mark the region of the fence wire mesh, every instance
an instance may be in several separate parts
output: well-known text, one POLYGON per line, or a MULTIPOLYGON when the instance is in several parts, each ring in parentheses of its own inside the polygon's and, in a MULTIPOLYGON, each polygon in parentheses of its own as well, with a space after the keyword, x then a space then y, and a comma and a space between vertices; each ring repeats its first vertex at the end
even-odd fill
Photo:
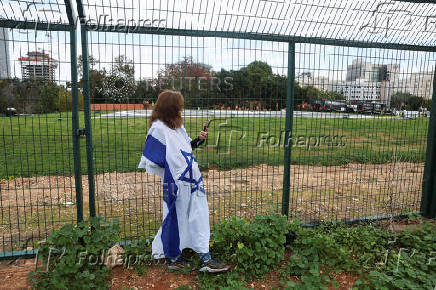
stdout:
POLYGON ((291 212, 305 219, 355 219, 367 216, 382 216, 388 214, 397 214, 419 210, 421 200, 422 182, 427 141, 428 113, 421 108, 430 106, 426 103, 431 98, 432 90, 435 54, 423 52, 326 46, 310 44, 296 44, 296 82, 294 124, 293 130, 294 140, 292 152, 292 177, 291 212), (420 103, 413 104, 412 99, 420 99, 420 103))
MULTIPOLYGON (((436 5, 427 3, 368 1, 326 1, 323 5, 313 1, 135 1, 80 1, 10 1, 0 1, 0 256, 19 250, 31 250, 51 231, 67 223, 76 223, 82 209, 86 219, 94 207, 94 185, 96 215, 120 219, 124 240, 154 235, 162 220, 162 188, 159 178, 137 169, 149 124, 149 116, 159 93, 165 89, 181 91, 185 99, 184 125, 193 140, 205 124, 210 121, 209 136, 205 144, 193 151, 201 168, 209 203, 211 224, 233 215, 245 218, 270 212, 285 213, 311 224, 324 220, 357 219, 421 211, 423 181, 433 182, 433 147, 430 114, 435 62, 433 13, 436 5), (83 48, 75 50, 77 43, 73 36, 77 36, 83 48), (75 192, 83 187, 83 200, 75 192), (73 177, 83 175, 83 184, 73 177), (73 122, 77 111, 80 123, 73 122), (425 165, 428 178, 423 177, 425 165), (79 56, 75 66, 75 53, 79 56)), ((427 208, 432 200, 429 194, 425 199, 427 208)))
POLYGON ((18 249, 33 248, 38 240, 44 239, 48 232, 66 223, 76 222, 75 182, 72 176, 73 170, 71 107, 70 39, 69 32, 40 31, 2 28, 0 40, 4 60, 0 88, 1 93, 0 144, 0 245, 2 253, 18 249))

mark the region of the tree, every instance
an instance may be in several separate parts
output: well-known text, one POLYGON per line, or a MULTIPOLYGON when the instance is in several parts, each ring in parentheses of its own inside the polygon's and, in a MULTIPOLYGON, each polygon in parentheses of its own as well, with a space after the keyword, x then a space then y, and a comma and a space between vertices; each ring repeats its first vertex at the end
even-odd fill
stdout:
POLYGON ((271 85, 274 81, 274 77, 271 66, 265 62, 259 61, 254 61, 248 65, 240 70, 240 82, 247 89, 249 93, 249 97, 267 102, 270 97, 271 97, 273 89, 271 85))
POLYGON ((134 78, 134 68, 133 61, 128 59, 126 56, 122 55, 119 56, 114 58, 114 63, 112 71, 113 74, 121 75, 125 77, 132 78, 134 78))
POLYGON ((156 100, 158 95, 156 90, 153 87, 153 86, 152 82, 146 79, 142 80, 139 80, 136 84, 136 88, 135 90, 133 103, 142 103, 145 101, 149 101, 147 102, 151 103, 156 100))
POLYGON ((269 108, 276 109, 284 107, 286 102, 286 93, 287 77, 276 74, 273 73, 271 66, 265 62, 259 61, 254 61, 239 70, 232 70, 228 71, 223 69, 215 75, 221 82, 219 94, 222 98, 222 102, 226 105, 243 105, 247 103, 252 104, 261 104, 263 108, 269 108), (231 86, 227 85, 231 81, 231 86))
POLYGON ((414 110, 414 111, 418 110, 422 107, 424 103, 424 99, 421 97, 416 96, 409 93, 400 92, 396 92, 398 93, 393 94, 391 98, 390 106, 397 109, 401 110, 405 109, 406 110, 414 110))
POLYGON ((107 99, 117 103, 129 102, 129 97, 134 96, 135 92, 136 86, 134 78, 134 70, 133 61, 129 60, 126 56, 122 55, 114 58, 114 64, 109 75, 106 76, 103 80, 103 93, 107 99))
MULTIPOLYGON (((61 89, 59 91, 57 99, 55 101, 55 105, 57 110, 63 112, 68 112, 72 110, 72 94, 71 90, 61 89)), ((83 96, 81 92, 78 92, 78 107, 79 109, 83 109, 83 96)))
POLYGON ((158 78, 153 82, 153 86, 157 93, 165 89, 177 90, 181 92, 185 99, 185 107, 193 107, 204 106, 205 102, 208 98, 208 93, 210 86, 210 82, 212 78, 211 70, 211 66, 199 62, 195 62, 192 57, 184 57, 182 60, 174 64, 167 64, 158 74, 158 78))
POLYGON ((40 113, 48 113, 56 111, 57 107, 56 106, 56 100, 59 94, 60 89, 61 89, 56 83, 52 82, 47 82, 42 85, 40 89, 38 106, 37 106, 35 111, 33 112, 40 113))
POLYGON ((315 100, 319 99, 319 95, 320 93, 318 89, 313 86, 306 86, 302 87, 296 82, 295 87, 296 85, 295 94, 295 100, 294 105, 296 105, 304 103, 311 103, 315 100))
POLYGON ((431 111, 432 103, 432 99, 424 99, 423 102, 422 106, 423 108, 427 108, 427 110, 431 111))
POLYGON ((423 99, 424 98, 413 95, 408 99, 408 109, 414 111, 415 111, 419 110, 422 106, 423 102, 423 99))
MULTIPOLYGON (((89 54, 88 59, 89 70, 95 70, 95 66, 99 63, 99 60, 94 57, 91 54, 90 56, 89 54)), ((83 74, 83 59, 82 55, 79 55, 77 62, 78 62, 77 66, 78 68, 78 72, 79 76, 82 76, 83 74)))
MULTIPOLYGON (((106 101, 106 96, 104 93, 104 81, 107 76, 107 74, 105 70, 104 69, 100 70, 95 70, 93 69, 89 71, 90 98, 91 102, 94 103, 105 103, 106 101)), ((81 78, 78 84, 79 88, 83 89, 83 78, 81 78)))
MULTIPOLYGON (((104 92, 104 81, 107 75, 105 68, 97 69, 97 65, 99 64, 99 60, 91 55, 88 56, 89 70, 89 79, 90 93, 89 91, 91 103, 104 103, 107 101, 104 92)), ((77 86, 83 90, 83 65, 82 61, 83 59, 81 55, 78 58, 78 72, 81 77, 77 86)))
POLYGON ((319 99, 324 100, 346 100, 346 97, 341 93, 333 91, 327 91, 321 90, 319 94, 319 99))

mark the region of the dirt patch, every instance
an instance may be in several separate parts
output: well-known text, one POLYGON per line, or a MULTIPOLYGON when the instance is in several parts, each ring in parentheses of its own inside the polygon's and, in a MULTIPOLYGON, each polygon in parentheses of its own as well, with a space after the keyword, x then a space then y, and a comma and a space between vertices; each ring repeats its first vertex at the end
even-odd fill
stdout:
POLYGON ((28 274, 35 269, 35 259, 21 259, 13 261, 6 260, 0 261, 0 289, 31 289, 31 285, 28 281, 28 274))
MULTIPOLYGON (((166 265, 155 265, 149 267, 146 273, 140 276, 130 270, 123 267, 117 267, 113 269, 113 277, 111 281, 111 289, 169 289, 176 288, 183 285, 189 286, 193 289, 199 289, 196 283, 196 278, 199 273, 195 271, 186 274, 182 273, 171 272, 167 270, 166 265)), ((3 283, 0 285, 0 289, 31 289, 31 285, 28 281, 28 274, 35 269, 34 259, 21 259, 17 261, 2 261, 0 264, 0 279, 3 283)), ((247 286, 254 289, 274 289, 281 288, 280 278, 277 271, 272 271, 263 279, 248 281, 247 286)), ((339 285, 339 289, 350 289, 357 279, 357 277, 347 273, 334 274, 339 285)), ((286 259, 281 263, 284 264, 287 258, 290 258, 290 254, 287 250, 286 259)), ((295 277, 290 277, 294 282, 299 280, 295 277)), ((328 289, 334 289, 332 286, 328 289)))
POLYGON ((195 281, 197 274, 196 272, 185 274, 170 272, 167 269, 165 265, 156 265, 148 268, 147 272, 140 276, 134 273, 133 271, 120 267, 114 268, 112 283, 112 289, 122 289, 135 287, 138 289, 167 289, 176 288, 183 285, 191 286, 192 288, 196 288, 195 281))

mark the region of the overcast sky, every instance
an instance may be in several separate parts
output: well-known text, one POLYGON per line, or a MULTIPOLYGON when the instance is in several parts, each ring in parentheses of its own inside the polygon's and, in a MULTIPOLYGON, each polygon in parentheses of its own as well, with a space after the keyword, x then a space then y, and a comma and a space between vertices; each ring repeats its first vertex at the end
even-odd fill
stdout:
MULTIPOLYGON (((95 22, 104 20, 105 15, 114 19, 130 20, 138 22, 150 19, 164 19, 167 28, 182 28, 258 32, 290 35, 335 37, 368 40, 407 42, 425 44, 434 40, 435 23, 430 16, 436 13, 429 4, 402 3, 391 1, 323 1, 321 6, 318 1, 268 1, 256 0, 252 1, 184 0, 155 1, 149 0, 89 0, 86 7, 88 18, 95 22)), ((114 58, 120 55, 125 55, 135 63, 135 79, 154 77, 165 64, 178 62, 185 56, 191 56, 197 61, 211 65, 214 70, 224 69, 238 69, 255 60, 265 61, 273 67, 273 71, 283 75, 287 73, 287 43, 218 38, 201 38, 136 34, 132 33, 89 32, 89 53, 100 61, 99 67, 109 69, 114 58)), ((316 76, 324 76, 334 80, 344 79, 347 65, 351 64, 353 59, 360 58, 372 63, 399 64, 401 72, 406 73, 432 70, 435 59, 434 53, 373 49, 362 49, 304 44, 296 44, 296 64, 297 72, 310 71, 316 76)), ((62 81, 70 80, 70 56, 69 33, 61 32, 51 32, 13 29, 9 31, 8 47, 10 52, 12 76, 21 77, 19 58, 36 49, 51 52, 53 58, 60 60, 56 78, 62 81)), ((1 0, 0 17, 36 19, 59 19, 66 23, 65 7, 55 5, 56 0, 45 1, 45 5, 32 5, 26 8, 23 1, 1 0)), ((81 55, 80 37, 77 54, 81 55)))

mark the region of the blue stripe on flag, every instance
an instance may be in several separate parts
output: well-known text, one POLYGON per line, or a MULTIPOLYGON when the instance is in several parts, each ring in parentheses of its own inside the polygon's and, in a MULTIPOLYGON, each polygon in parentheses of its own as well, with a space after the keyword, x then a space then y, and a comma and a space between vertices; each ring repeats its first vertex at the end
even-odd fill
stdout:
POLYGON ((166 146, 163 144, 157 139, 150 134, 150 135, 147 136, 143 152, 143 156, 144 156, 151 161, 163 168, 164 167, 166 162, 165 159, 166 146))
POLYGON ((165 161, 164 188, 164 194, 163 198, 167 205, 168 209, 168 213, 162 224, 162 230, 161 237, 163 246, 163 250, 166 257, 171 258, 177 257, 181 254, 180 247, 180 241, 176 208, 176 203, 178 188, 174 180, 170 171, 167 163, 165 161))
POLYGON ((166 146, 156 138, 149 134, 146 139, 143 155, 145 157, 159 166, 165 169, 163 184, 163 200, 167 203, 168 213, 163 222, 161 236, 162 243, 165 256, 169 258, 175 258, 181 254, 180 247, 180 241, 176 206, 176 202, 178 190, 166 160, 166 146))

